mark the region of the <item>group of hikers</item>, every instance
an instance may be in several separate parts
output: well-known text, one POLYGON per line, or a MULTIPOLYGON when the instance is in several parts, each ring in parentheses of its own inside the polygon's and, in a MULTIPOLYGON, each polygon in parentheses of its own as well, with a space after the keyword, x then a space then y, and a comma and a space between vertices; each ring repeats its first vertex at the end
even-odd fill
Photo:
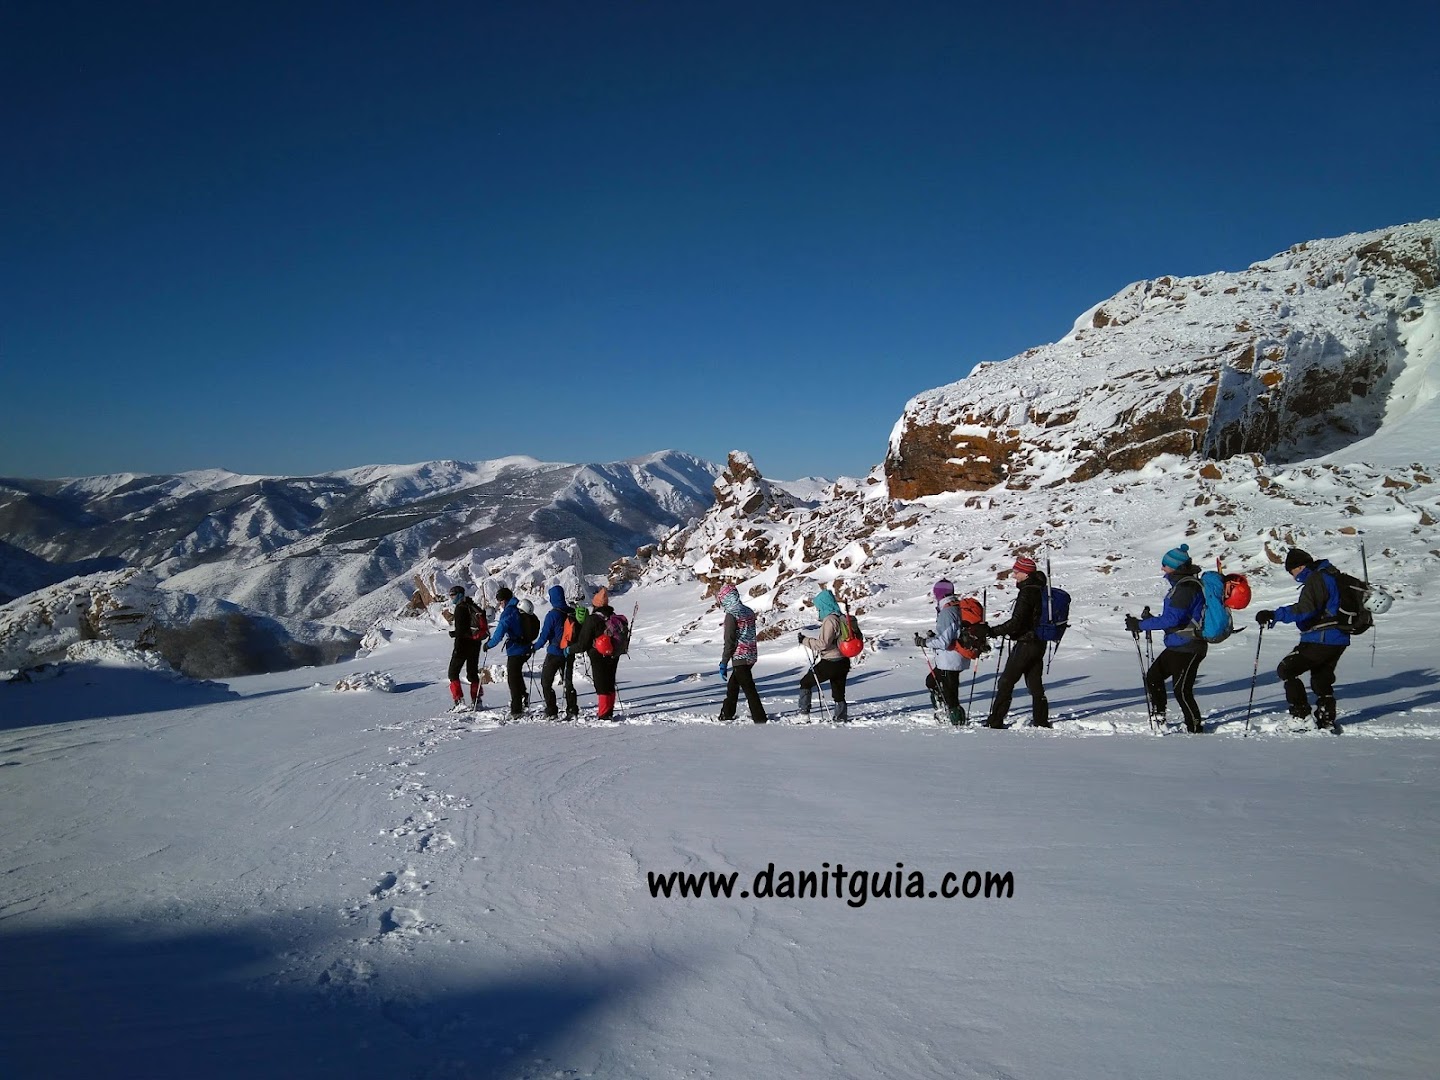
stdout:
MULTIPOLYGON (((546 719, 574 720, 580 714, 573 676, 576 657, 587 656, 601 720, 615 720, 617 663, 628 645, 628 623, 611 608, 606 588, 596 590, 588 606, 570 604, 558 584, 547 591, 551 607, 542 624, 529 605, 503 586, 496 597, 500 612, 493 631, 487 635, 484 612, 457 586, 451 590, 454 646, 449 671, 451 696, 457 708, 466 707, 459 678, 463 667, 470 681, 470 706, 479 708, 483 696, 478 670, 481 651, 504 646, 511 716, 521 716, 528 702, 524 667, 533 655, 544 652, 540 681, 546 719), (554 683, 559 674, 566 708, 561 716, 554 683)), ((1030 696, 1032 726, 1052 727, 1043 679, 1054 590, 1033 559, 1022 553, 1010 569, 1018 591, 1008 618, 989 624, 979 600, 959 597, 952 582, 942 578, 931 589, 936 612, 934 627, 915 635, 915 644, 925 652, 929 673, 925 681, 938 717, 958 726, 970 722, 960 699, 961 675, 998 640, 1003 653, 985 727, 1006 728, 1015 687, 1023 679, 1030 696)), ((1277 667, 1291 715, 1325 729, 1335 725, 1335 669, 1351 638, 1340 619, 1340 577, 1331 564, 1294 547, 1285 555, 1284 567, 1301 588, 1296 603, 1257 611, 1256 620, 1262 631, 1282 622, 1298 624, 1301 640, 1277 667), (1313 709, 1301 677, 1308 672, 1315 699, 1313 709)), ((1138 642, 1140 633, 1163 632, 1163 651, 1141 670, 1152 724, 1163 727, 1168 702, 1167 681, 1189 733, 1206 732, 1193 687, 1210 645, 1202 633, 1206 600, 1199 570, 1185 543, 1164 553, 1159 566, 1167 588, 1159 614, 1124 615, 1125 628, 1138 642)), ((797 633, 810 661, 798 685, 797 711, 806 720, 822 683, 828 687, 827 720, 849 722, 846 688, 857 627, 829 589, 821 589, 812 600, 821 622, 817 634, 797 633)), ((769 721, 753 675, 758 655, 756 613, 743 603, 735 585, 724 585, 716 596, 724 617, 722 656, 717 670, 727 687, 718 719, 735 721, 740 697, 744 694, 753 724, 769 721)))

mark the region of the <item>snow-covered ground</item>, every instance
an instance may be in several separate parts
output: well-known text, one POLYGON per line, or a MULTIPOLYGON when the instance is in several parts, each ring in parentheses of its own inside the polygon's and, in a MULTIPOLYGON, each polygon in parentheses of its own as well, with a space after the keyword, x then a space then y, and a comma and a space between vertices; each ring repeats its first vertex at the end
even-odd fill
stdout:
MULTIPOLYGON (((190 683, 97 656, 45 681, 0 686, 0 944, 12 979, 0 1051, 7 1077, 746 1077, 1434 1077, 1438 1063, 1440 691, 1420 621, 1387 624, 1375 659, 1357 642, 1340 667, 1345 735, 1288 734, 1271 669, 1287 643, 1266 644, 1251 736, 1241 735, 1255 653, 1244 640, 1213 649, 1198 690, 1217 732, 1203 737, 1148 735, 1132 639, 1096 629, 1088 649, 1066 642, 1050 673, 1054 731, 941 728, 931 720, 918 651, 884 645, 855 670, 850 727, 794 723, 793 690, 804 660, 789 638, 761 644, 760 687, 779 723, 718 725, 718 645, 663 642, 706 607, 693 584, 622 595, 619 609, 641 602, 634 653, 621 664, 621 724, 498 723, 499 709, 453 716, 442 681, 450 639, 423 621, 395 628, 387 644, 351 664, 214 683, 190 683), (841 896, 790 898, 740 896, 771 863, 776 874, 846 870, 841 896), (731 898, 653 898, 649 874, 739 874, 731 898), (922 873, 924 896, 854 899, 852 873, 922 873), (951 872, 963 895, 967 872, 1013 875, 1013 896, 931 898, 951 872), (373 691, 333 689, 345 677, 373 691)), ((993 666, 974 682, 975 712, 988 700, 993 666)))

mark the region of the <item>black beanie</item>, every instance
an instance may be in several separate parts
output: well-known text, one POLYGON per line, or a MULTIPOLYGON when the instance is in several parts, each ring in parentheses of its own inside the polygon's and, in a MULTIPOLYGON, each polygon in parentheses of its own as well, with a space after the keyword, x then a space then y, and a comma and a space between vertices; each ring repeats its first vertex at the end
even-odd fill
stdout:
POLYGON ((1285 560, 1285 568, 1287 572, 1292 572, 1298 567, 1311 565, 1314 560, 1307 552, 1298 548, 1292 548, 1287 554, 1285 560))

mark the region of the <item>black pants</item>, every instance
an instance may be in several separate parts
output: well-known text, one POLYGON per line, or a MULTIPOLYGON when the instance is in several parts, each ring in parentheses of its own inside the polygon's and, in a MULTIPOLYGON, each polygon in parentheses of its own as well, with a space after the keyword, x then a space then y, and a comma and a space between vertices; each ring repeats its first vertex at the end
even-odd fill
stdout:
POLYGON ((939 668, 933 668, 934 675, 927 675, 926 682, 927 689, 940 697, 947 709, 954 709, 959 707, 959 692, 961 672, 939 668))
POLYGON ((1300 677, 1309 670, 1311 688, 1316 696, 1317 714, 1323 712, 1328 704, 1328 719, 1334 719, 1334 687, 1336 666, 1347 646, 1302 642, 1280 662, 1276 670, 1283 683, 1286 697, 1292 716, 1309 717, 1310 705, 1300 677))
POLYGON ((1181 710, 1187 730, 1194 732, 1201 730, 1201 713, 1194 697, 1193 689, 1200 664, 1208 653, 1208 643, 1200 642, 1194 650, 1179 650, 1167 648, 1157 657, 1146 674, 1145 682, 1152 712, 1156 717, 1163 717, 1167 707, 1165 680, 1170 679, 1174 696, 1181 710))
POLYGON ((588 651, 592 682, 596 693, 609 695, 617 692, 616 684, 619 658, 614 656, 606 657, 592 651, 588 651))
POLYGON ((851 664, 849 659, 843 657, 839 659, 823 659, 814 664, 813 669, 807 672, 799 684, 801 691, 815 688, 819 682, 829 682, 832 698, 838 704, 845 703, 845 684, 851 664))
POLYGON ((767 719, 762 702, 755 684, 752 664, 732 664, 720 716, 723 721, 735 720, 739 695, 743 691, 748 704, 751 718, 754 723, 765 723, 767 719))
POLYGON ((506 659, 507 683, 510 693, 510 711, 512 715, 518 715, 524 711, 527 694, 525 679, 525 667, 528 657, 524 655, 509 655, 506 659))
POLYGON ((1048 700, 1044 694, 1043 673, 1046 644, 1036 639, 1015 641, 1011 644, 1010 655, 997 682, 987 725, 993 727, 1002 726, 1009 712, 1015 686, 1023 676, 1032 700, 1032 723, 1039 727, 1049 727, 1048 700))
POLYGON ((462 667, 467 670, 468 680, 471 684, 479 682, 479 661, 482 643, 477 640, 456 638, 448 671, 448 679, 453 682, 459 679, 462 667))
POLYGON ((578 697, 573 684, 574 656, 556 656, 547 652, 540 674, 541 687, 546 716, 558 716, 558 707, 554 684, 555 674, 560 673, 566 704, 566 715, 573 716, 578 714, 578 697))

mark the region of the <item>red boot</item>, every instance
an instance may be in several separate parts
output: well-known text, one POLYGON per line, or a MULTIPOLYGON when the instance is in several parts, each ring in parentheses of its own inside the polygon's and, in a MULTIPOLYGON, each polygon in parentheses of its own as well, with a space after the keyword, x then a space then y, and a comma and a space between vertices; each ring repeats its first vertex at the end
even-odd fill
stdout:
POLYGON ((597 719, 602 720, 607 720, 611 719, 616 696, 612 694, 597 694, 597 698, 598 712, 597 719))
POLYGON ((470 703, 478 708, 483 697, 483 691, 479 682, 472 682, 470 685, 470 703))
POLYGON ((449 684, 453 705, 459 705, 463 703, 463 697, 461 689, 461 683, 457 680, 451 680, 449 684))

